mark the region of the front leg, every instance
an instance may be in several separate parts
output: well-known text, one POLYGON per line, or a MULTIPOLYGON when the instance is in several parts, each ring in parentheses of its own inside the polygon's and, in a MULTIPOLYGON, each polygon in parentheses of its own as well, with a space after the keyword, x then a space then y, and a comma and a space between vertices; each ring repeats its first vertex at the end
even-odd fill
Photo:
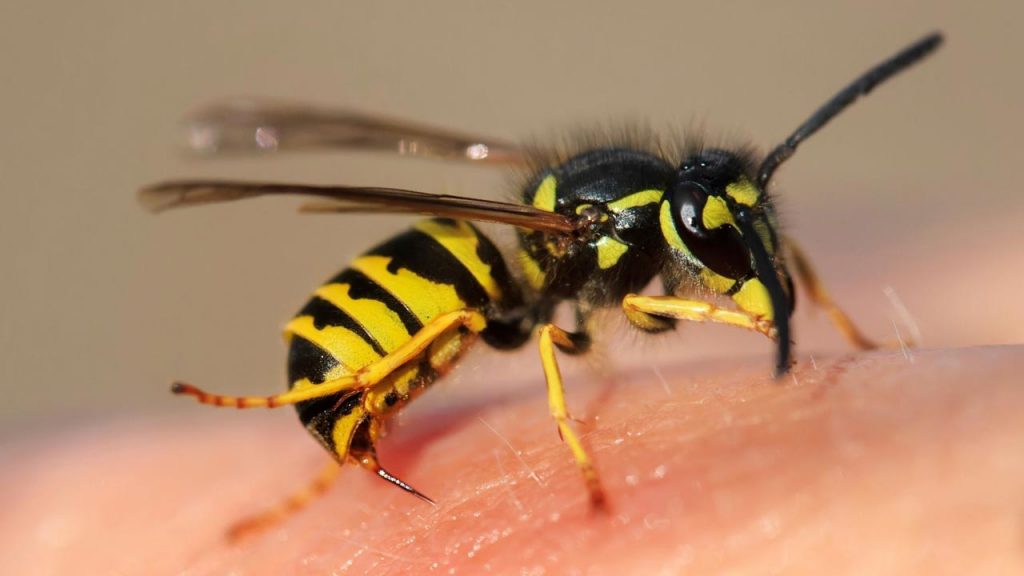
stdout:
POLYGON ((671 325, 664 319, 722 323, 757 332, 775 340, 776 336, 774 325, 769 317, 741 310, 732 310, 724 309, 711 302, 683 299, 673 296, 644 296, 630 293, 622 300, 622 308, 628 320, 634 325, 642 330, 653 332, 664 330, 666 325, 671 325))

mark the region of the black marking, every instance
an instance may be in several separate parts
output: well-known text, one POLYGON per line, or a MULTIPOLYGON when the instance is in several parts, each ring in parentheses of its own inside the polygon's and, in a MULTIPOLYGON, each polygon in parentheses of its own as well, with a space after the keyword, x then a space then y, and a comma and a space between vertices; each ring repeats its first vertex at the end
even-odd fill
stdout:
POLYGON ((609 147, 586 151, 571 158, 559 166, 540 172, 525 190, 524 202, 532 204, 537 188, 546 176, 553 174, 556 179, 556 212, 575 217, 575 208, 581 204, 604 204, 646 189, 664 190, 672 181, 674 172, 673 167, 663 159, 648 152, 634 149, 609 147))
POLYGON ((518 348, 531 338, 533 328, 536 323, 532 308, 518 308, 507 316, 497 316, 493 318, 488 318, 486 327, 481 335, 484 341, 490 346, 496 349, 505 350, 518 348))
POLYGON ((502 292, 502 300, 501 304, 503 308, 514 308, 523 305, 522 295, 518 284, 514 282, 504 258, 492 241, 475 226, 467 222, 478 239, 477 254, 481 261, 490 266, 490 275, 502 292))
POLYGON ((310 433, 327 449, 333 454, 337 451, 333 436, 333 429, 338 419, 349 415, 363 401, 363 392, 354 393, 346 392, 299 403, 296 407, 300 420, 310 433))
POLYGON ((470 307, 482 307, 491 302, 484 289, 468 269, 451 253, 430 235, 416 230, 410 230, 375 248, 369 254, 391 258, 388 268, 389 273, 396 273, 401 269, 405 269, 436 284, 452 286, 460 298, 470 307))
POLYGON ((328 283, 344 283, 350 285, 349 296, 354 299, 369 299, 381 302, 397 315, 410 335, 415 334, 422 329, 423 325, 407 305, 396 298, 384 288, 361 272, 350 268, 333 277, 328 283))
POLYGON ((388 354, 369 330, 358 322, 349 314, 328 301, 315 295, 300 311, 296 316, 312 316, 315 329, 320 330, 326 327, 343 327, 353 332, 361 339, 370 344, 374 351, 382 357, 388 354))
POLYGON ((339 362, 332 356, 304 338, 293 334, 290 345, 288 360, 288 379, 290 386, 303 379, 307 379, 314 384, 319 384, 324 382, 326 375, 339 366, 339 362))

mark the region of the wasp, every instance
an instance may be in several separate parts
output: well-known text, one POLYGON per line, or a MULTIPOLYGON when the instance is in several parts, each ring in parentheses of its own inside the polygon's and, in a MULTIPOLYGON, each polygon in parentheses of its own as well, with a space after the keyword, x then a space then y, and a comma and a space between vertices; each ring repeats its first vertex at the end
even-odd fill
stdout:
POLYGON ((414 213, 432 217, 369 250, 320 287, 286 326, 288 391, 275 395, 235 397, 210 393, 189 384, 175 383, 171 390, 206 404, 241 408, 294 406, 303 425, 334 459, 312 485, 276 506, 235 526, 235 536, 269 524, 301 506, 328 486, 342 463, 356 463, 412 495, 431 500, 380 465, 375 448, 389 418, 447 373, 477 339, 496 349, 515 349, 536 336, 547 387, 550 412, 581 473, 593 504, 601 506, 606 498, 591 458, 571 424, 556 354, 581 355, 591 346, 592 313, 617 306, 631 325, 648 334, 671 330, 678 321, 717 322, 761 333, 775 341, 774 374, 784 375, 792 364, 790 319, 795 303, 794 274, 813 303, 825 309, 839 330, 859 349, 876 347, 830 298, 796 242, 781 234, 769 186, 774 173, 802 143, 862 95, 924 58, 942 44, 942 35, 934 32, 884 60, 843 88, 762 159, 747 150, 692 146, 674 157, 644 143, 586 146, 557 156, 500 141, 356 112, 254 102, 238 102, 205 108, 192 117, 192 146, 200 151, 226 153, 308 149, 370 150, 527 169, 520 204, 390 188, 193 180, 160 183, 140 190, 141 201, 152 211, 265 196, 310 196, 320 199, 304 207, 307 211, 414 213), (514 259, 507 259, 473 221, 515 226, 519 246, 514 259), (575 311, 575 326, 563 327, 554 322, 555 309, 564 303, 575 311), (662 281, 664 295, 640 295, 657 277, 662 281))

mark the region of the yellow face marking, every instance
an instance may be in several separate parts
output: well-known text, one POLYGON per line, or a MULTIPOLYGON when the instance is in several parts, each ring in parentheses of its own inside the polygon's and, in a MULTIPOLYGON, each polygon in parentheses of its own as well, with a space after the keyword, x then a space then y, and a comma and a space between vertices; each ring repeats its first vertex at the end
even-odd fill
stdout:
POLYGON ((726 186, 726 194, 739 204, 750 206, 754 206, 757 202, 760 196, 760 192, 752 182, 744 177, 737 181, 726 186))
POLYGON ((529 253, 524 250, 520 250, 517 255, 524 278, 529 286, 533 289, 538 291, 542 289, 546 280, 545 274, 541 269, 539 264, 529 253))
POLYGON ((609 236, 602 236, 596 243, 598 258, 598 264, 601 269, 608 269, 616 265, 623 254, 627 253, 629 246, 609 236))
POLYGON ((665 201, 661 205, 659 222, 664 237, 670 246, 676 250, 687 255, 692 255, 683 242, 677 230, 671 214, 671 208, 669 202, 665 201))
POLYGON ((454 225, 449 225, 433 220, 426 220, 416 224, 414 228, 429 235, 455 257, 470 272, 492 300, 501 300, 501 290, 491 274, 491 266, 482 261, 478 254, 479 238, 473 230, 466 222, 456 221, 454 225))
POLYGON ((337 418, 332 429, 332 438, 335 448, 335 454, 342 463, 347 456, 354 432, 357 428, 364 420, 366 416, 365 409, 361 406, 356 406, 349 414, 337 418))
POLYGON ((608 209, 614 213, 619 213, 627 209, 643 206, 654 203, 659 202, 662 198, 664 194, 661 190, 650 189, 637 192, 611 202, 607 204, 608 209))
POLYGON ((375 352, 370 344, 358 335, 346 328, 338 326, 326 326, 319 331, 315 326, 312 316, 300 316, 291 320, 286 326, 285 330, 290 333, 304 338, 329 354, 346 367, 350 372, 354 372, 380 359, 380 355, 375 352))
POLYGON ((386 352, 391 352, 411 337, 398 315, 382 302, 370 298, 354 299, 349 294, 350 286, 346 284, 339 284, 335 283, 322 286, 316 290, 315 295, 329 302, 336 307, 350 315, 363 329, 375 339, 386 352))
POLYGON ((723 276, 713 271, 709 268, 705 267, 700 270, 700 275, 704 285, 719 294, 723 294, 732 288, 736 280, 723 276))
POLYGON ((702 212, 702 220, 706 229, 711 230, 718 228, 726 224, 730 224, 738 228, 725 200, 717 196, 709 196, 702 212))
POLYGON ((353 262, 352 267, 366 275, 406 305, 423 324, 427 324, 436 317, 449 312, 465 308, 466 304, 457 294, 453 286, 430 281, 404 268, 399 268, 395 274, 386 269, 391 261, 390 257, 369 255, 358 258, 353 262))
POLYGON ((533 201, 533 206, 539 209, 551 212, 555 211, 556 189, 556 180, 553 175, 549 175, 542 180, 535 193, 533 201))
POLYGON ((770 297, 766 288, 758 279, 754 278, 746 281, 737 293, 731 297, 741 309, 754 315, 771 320, 774 318, 770 297))

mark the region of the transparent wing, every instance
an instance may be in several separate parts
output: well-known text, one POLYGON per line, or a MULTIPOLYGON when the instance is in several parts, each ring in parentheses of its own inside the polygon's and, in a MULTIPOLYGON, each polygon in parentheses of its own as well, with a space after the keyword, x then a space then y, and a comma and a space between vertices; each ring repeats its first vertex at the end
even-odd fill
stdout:
POLYGON ((255 100, 234 100, 199 109, 186 118, 188 148, 203 154, 237 154, 312 149, 341 149, 390 152, 405 156, 460 160, 486 164, 513 165, 526 163, 526 155, 522 147, 506 142, 351 110, 322 108, 307 105, 255 100))
POLYGON ((313 196, 332 200, 309 205, 306 210, 314 212, 361 212, 412 213, 509 224, 535 230, 566 234, 576 230, 576 221, 565 216, 541 210, 525 205, 447 195, 438 195, 402 189, 336 186, 321 186, 208 180, 166 182, 143 188, 139 193, 140 202, 150 211, 159 212, 173 208, 230 201, 270 195, 286 195, 313 196))

